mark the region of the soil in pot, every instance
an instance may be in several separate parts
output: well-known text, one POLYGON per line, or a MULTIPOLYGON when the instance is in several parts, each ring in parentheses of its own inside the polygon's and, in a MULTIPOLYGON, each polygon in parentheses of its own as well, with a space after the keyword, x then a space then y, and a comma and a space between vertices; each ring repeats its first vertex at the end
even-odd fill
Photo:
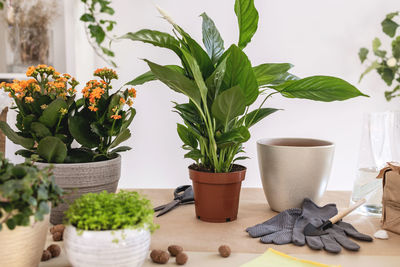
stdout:
POLYGON ((241 184, 245 177, 246 169, 244 166, 238 165, 234 165, 231 172, 227 173, 215 173, 204 169, 194 164, 188 167, 191 181, 192 179, 195 201, 195 205, 196 217, 202 221, 213 222, 229 222, 237 219, 238 210, 241 186, 241 184))

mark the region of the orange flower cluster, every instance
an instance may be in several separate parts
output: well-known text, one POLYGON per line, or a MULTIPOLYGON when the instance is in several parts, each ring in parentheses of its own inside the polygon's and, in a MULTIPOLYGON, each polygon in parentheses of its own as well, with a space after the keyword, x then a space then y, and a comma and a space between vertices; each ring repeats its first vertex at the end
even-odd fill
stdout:
POLYGON ((89 99, 90 104, 88 108, 92 111, 95 112, 98 110, 97 105, 99 100, 103 94, 104 94, 107 87, 107 84, 100 82, 96 80, 90 80, 86 85, 82 91, 83 97, 89 99))
POLYGON ((108 68, 100 68, 96 70, 95 69, 94 76, 100 77, 100 78, 108 83, 113 79, 118 79, 118 75, 117 75, 116 71, 113 70, 108 68))
POLYGON ((130 108, 133 104, 133 98, 136 98, 136 90, 134 88, 128 89, 124 95, 127 96, 126 99, 123 97, 120 98, 119 105, 117 105, 111 110, 115 113, 109 117, 113 118, 111 119, 117 120, 122 118, 121 114, 120 116, 119 114, 120 110, 122 110, 123 109, 125 104, 129 106, 130 108))
POLYGON ((7 92, 8 92, 10 97, 15 98, 20 100, 24 98, 25 96, 25 102, 27 103, 31 103, 35 100, 31 96, 36 92, 40 92, 40 87, 34 79, 29 79, 31 80, 24 80, 20 81, 18 80, 14 80, 13 83, 6 83, 4 82, 0 83, 0 88, 2 88, 7 92))

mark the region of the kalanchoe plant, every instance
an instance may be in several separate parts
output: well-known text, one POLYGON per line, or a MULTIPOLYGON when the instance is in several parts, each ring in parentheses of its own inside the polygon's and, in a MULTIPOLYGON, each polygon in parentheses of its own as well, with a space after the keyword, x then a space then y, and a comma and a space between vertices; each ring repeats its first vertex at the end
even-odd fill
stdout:
POLYGON ((17 226, 26 226, 30 224, 30 218, 32 215, 37 222, 43 220, 44 216, 50 212, 50 204, 55 207, 61 200, 62 190, 54 183, 50 167, 40 170, 29 160, 24 163, 15 165, 11 163, 0 154, 0 231, 4 225, 12 230, 17 226))
POLYGON ((72 135, 82 146, 79 150, 75 150, 75 158, 79 161, 104 160, 116 157, 117 153, 131 149, 127 146, 116 147, 121 143, 129 139, 131 135, 129 127, 137 111, 132 106, 133 100, 136 96, 136 90, 133 88, 123 90, 118 90, 112 94, 111 92, 112 88, 111 81, 118 78, 116 71, 106 68, 102 69, 97 69, 94 73, 95 76, 100 78, 100 80, 92 80, 88 82, 82 91, 83 98, 77 101, 76 108, 69 120, 69 129, 72 135))
POLYGON ((395 36, 400 25, 398 24, 400 17, 400 12, 394 12, 386 15, 385 19, 381 22, 382 30, 386 35, 392 38, 391 47, 391 52, 383 50, 381 47, 382 44, 380 38, 375 38, 372 42, 372 50, 375 59, 371 60, 368 59, 369 50, 366 48, 361 48, 358 53, 361 63, 368 63, 368 66, 360 78, 360 82, 364 76, 373 70, 377 72, 385 83, 389 86, 394 85, 394 88, 385 92, 385 97, 389 102, 392 98, 400 96, 400 66, 399 62, 400 58, 400 36, 395 36))
POLYGON ((150 201, 136 192, 121 191, 118 193, 108 193, 104 191, 101 193, 88 193, 75 200, 66 213, 67 222, 73 226, 80 230, 95 230, 93 231, 108 230, 135 229, 148 229, 152 232, 157 228, 153 221, 153 216, 154 212, 150 201))
POLYGON ((175 37, 167 33, 146 29, 124 35, 122 38, 139 41, 172 50, 180 59, 182 66, 170 65, 163 66, 145 59, 151 70, 133 80, 128 85, 137 85, 154 80, 159 80, 175 91, 186 95, 189 99, 188 103, 176 104, 174 109, 182 117, 184 124, 178 124, 178 133, 184 144, 183 148, 188 150, 184 157, 193 159, 202 170, 216 172, 229 172, 235 161, 246 157, 236 157, 238 153, 243 152, 242 144, 250 138, 249 128, 267 116, 277 111, 277 109, 263 107, 266 100, 274 94, 280 94, 285 97, 292 98, 300 98, 321 101, 343 100, 364 95, 351 84, 338 78, 326 76, 316 76, 300 79, 288 72, 292 65, 287 63, 269 63, 253 66, 243 50, 250 41, 257 29, 259 16, 252 0, 236 0, 234 9, 238 20, 239 30, 239 41, 225 50, 224 42, 213 21, 204 12, 201 16, 203 20, 203 41, 206 51, 185 31, 160 9, 161 14, 174 28, 175 37), (260 95, 266 96, 259 107, 251 108, 253 104, 260 95))
POLYGON ((68 74, 61 74, 55 71, 54 67, 43 65, 29 67, 25 75, 31 79, 19 81, 15 79, 13 83, 1 83, 0 87, 12 97, 16 105, 17 117, 16 126, 20 132, 16 132, 5 122, 0 122, 0 128, 11 141, 25 148, 15 153, 28 158, 33 154, 37 154, 43 161, 59 163, 64 161, 71 146, 73 139, 68 129, 68 117, 70 113, 75 107, 75 103, 74 99, 78 82, 68 74))

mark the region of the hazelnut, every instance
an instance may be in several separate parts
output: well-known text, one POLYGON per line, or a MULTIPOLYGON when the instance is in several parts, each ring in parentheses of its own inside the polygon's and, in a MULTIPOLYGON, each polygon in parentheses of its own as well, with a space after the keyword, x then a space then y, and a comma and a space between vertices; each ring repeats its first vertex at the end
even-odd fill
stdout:
POLYGON ((183 248, 181 246, 175 245, 170 245, 168 248, 168 250, 171 255, 171 256, 175 257, 176 256, 183 251, 183 248))
POLYGON ((41 261, 47 261, 51 259, 52 258, 52 254, 47 250, 44 250, 41 258, 41 261))
POLYGON ((65 226, 63 224, 59 224, 57 225, 56 225, 50 228, 50 233, 53 234, 56 232, 64 232, 65 226))
POLYGON ((151 258, 153 262, 161 264, 166 264, 168 262, 170 255, 166 251, 158 250, 153 250, 150 255, 151 258))
POLYGON ((179 253, 176 257, 176 262, 178 265, 182 265, 186 264, 187 260, 188 262, 188 257, 186 253, 180 252, 182 253, 179 253))
POLYGON ((231 250, 229 246, 225 245, 221 245, 218 250, 220 255, 225 258, 230 256, 231 252, 231 250))
POLYGON ((62 241, 63 239, 63 233, 61 232, 56 232, 52 234, 53 238, 53 241, 62 241))
POLYGON ((61 250, 60 246, 56 245, 57 244, 54 244, 50 245, 47 249, 51 254, 52 257, 58 257, 60 255, 61 251, 61 250))

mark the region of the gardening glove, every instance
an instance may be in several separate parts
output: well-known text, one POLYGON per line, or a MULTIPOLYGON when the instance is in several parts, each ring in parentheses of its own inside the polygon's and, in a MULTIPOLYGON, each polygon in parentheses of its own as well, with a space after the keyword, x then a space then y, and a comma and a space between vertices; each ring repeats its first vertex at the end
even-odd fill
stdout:
POLYGON ((260 241, 263 243, 272 243, 280 245, 283 244, 287 244, 292 242, 292 231, 295 223, 297 219, 301 214, 302 210, 298 208, 291 208, 293 209, 288 209, 282 212, 268 220, 260 224, 250 227, 246 229, 250 236, 254 238, 257 237, 261 237, 260 241))

